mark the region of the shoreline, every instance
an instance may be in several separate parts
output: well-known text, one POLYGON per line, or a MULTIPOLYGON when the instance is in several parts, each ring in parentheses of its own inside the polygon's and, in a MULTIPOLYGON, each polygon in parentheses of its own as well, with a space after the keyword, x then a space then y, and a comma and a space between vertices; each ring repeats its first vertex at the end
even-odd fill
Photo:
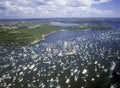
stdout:
MULTIPOLYGON (((49 35, 57 32, 58 31, 53 31, 47 34, 43 34, 41 39, 38 39, 38 38, 30 43, 31 44, 27 44, 29 45, 34 45, 46 39, 44 38, 49 35)), ((26 46, 27 46, 27 45, 26 45, 26 46)))
MULTIPOLYGON (((39 38, 37 38, 31 42, 27 44, 21 45, 16 45, 19 46, 31 46, 36 44, 40 42, 45 40, 45 37, 51 34, 61 31, 66 31, 66 29, 61 29, 63 30, 58 30, 50 32, 46 34, 41 35, 41 36, 40 40, 39 38)), ((89 29, 85 30, 86 29, 82 30, 73 30, 76 31, 86 31, 91 30, 93 29, 89 29)), ((71 31, 70 29, 69 31, 71 31)), ((2 46, 4 46, 3 44, 2 46)), ((12 46, 11 44, 10 46, 12 46)), ((16 46, 15 44, 14 46, 16 46)))
MULTIPOLYGON (((53 33, 60 31, 66 31, 64 30, 72 31, 64 28, 61 29, 55 30, 52 31, 51 29, 51 32, 45 33, 47 34, 41 34, 40 37, 38 32, 37 34, 39 35, 37 35, 32 36, 36 38, 33 38, 33 40, 32 40, 28 42, 20 41, 20 43, 16 41, 15 41, 14 45, 13 43, 8 44, 6 42, 4 45, 4 43, 0 45, 1 46, 9 45, 12 46, 31 46, 36 44, 46 39, 45 38, 45 37, 53 33), (39 37, 35 37, 37 36, 39 37)), ((82 29, 78 29, 76 30, 71 30, 74 31, 82 31, 95 30, 93 29, 88 29, 80 30, 82 29)), ((110 28, 109 30, 111 30, 110 28)), ((21 37, 20 39, 22 39, 21 37)), ((99 30, 100 30, 100 29, 99 28, 99 30)), ((105 30, 105 29, 104 28, 104 30, 105 30)), ((27 33, 26 32, 26 34, 27 34, 27 33)), ((31 36, 30 37, 32 38, 31 36)), ((24 37, 23 36, 23 38, 24 38, 24 37)))

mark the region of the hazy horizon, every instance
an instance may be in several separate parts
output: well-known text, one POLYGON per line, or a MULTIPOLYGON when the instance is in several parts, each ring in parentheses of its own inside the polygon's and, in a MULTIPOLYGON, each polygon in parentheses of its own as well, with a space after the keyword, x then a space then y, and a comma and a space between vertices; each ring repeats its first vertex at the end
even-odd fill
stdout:
POLYGON ((33 20, 46 19, 120 19, 120 17, 52 17, 48 18, 46 17, 44 18, 0 18, 0 20, 18 20, 16 19, 21 20, 32 20, 33 19, 33 20))

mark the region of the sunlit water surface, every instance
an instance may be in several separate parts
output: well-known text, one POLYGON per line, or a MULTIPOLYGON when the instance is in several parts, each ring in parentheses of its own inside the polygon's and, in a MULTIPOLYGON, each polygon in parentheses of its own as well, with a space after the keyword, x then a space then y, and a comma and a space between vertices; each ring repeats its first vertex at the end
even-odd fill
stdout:
POLYGON ((35 45, 22 47, 15 47, 1 46, 0 49, 0 88, 108 88, 106 87, 111 88, 109 87, 114 88, 113 85, 118 83, 120 75, 120 32, 119 28, 114 30, 97 30, 75 31, 70 31, 66 30, 57 32, 47 36, 46 37, 44 41, 42 41, 35 45), (116 78, 113 77, 115 76, 116 78))

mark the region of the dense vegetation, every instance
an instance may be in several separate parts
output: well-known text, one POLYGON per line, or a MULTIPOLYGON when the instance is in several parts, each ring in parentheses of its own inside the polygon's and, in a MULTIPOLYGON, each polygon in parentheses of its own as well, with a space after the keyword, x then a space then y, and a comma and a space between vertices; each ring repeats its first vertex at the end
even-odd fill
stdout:
POLYGON ((43 26, 39 26, 35 28, 29 28, 26 26, 20 26, 14 29, 10 29, 6 28, 6 29, 1 27, 0 30, 0 45, 28 45, 33 43, 37 43, 38 41, 42 40, 42 35, 47 34, 51 32, 56 31, 56 28, 54 26, 48 25, 41 25, 43 26))

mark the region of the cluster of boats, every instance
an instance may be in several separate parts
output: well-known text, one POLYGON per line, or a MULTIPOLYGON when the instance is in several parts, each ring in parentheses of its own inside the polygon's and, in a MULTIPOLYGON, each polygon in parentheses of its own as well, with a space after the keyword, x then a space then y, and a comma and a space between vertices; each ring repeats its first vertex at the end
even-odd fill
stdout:
MULTIPOLYGON (((76 31, 76 35, 72 39, 73 35, 66 40, 62 39, 61 40, 57 39, 53 42, 50 42, 45 40, 33 46, 15 47, 10 47, 0 46, 0 88, 96 88, 94 87, 101 88, 105 84, 103 83, 108 83, 109 88, 114 88, 113 85, 118 82, 114 81, 113 72, 115 72, 119 77, 120 75, 120 68, 119 70, 115 70, 120 61, 120 32, 118 31, 109 30, 105 31, 93 31, 90 30, 86 31, 76 31), (109 79, 110 81, 107 80, 109 79)), ((62 32, 69 32, 67 31, 59 31, 59 33, 62 32)), ((57 32, 53 35, 57 37, 57 32)), ((53 36, 52 33, 49 37, 53 36)))

